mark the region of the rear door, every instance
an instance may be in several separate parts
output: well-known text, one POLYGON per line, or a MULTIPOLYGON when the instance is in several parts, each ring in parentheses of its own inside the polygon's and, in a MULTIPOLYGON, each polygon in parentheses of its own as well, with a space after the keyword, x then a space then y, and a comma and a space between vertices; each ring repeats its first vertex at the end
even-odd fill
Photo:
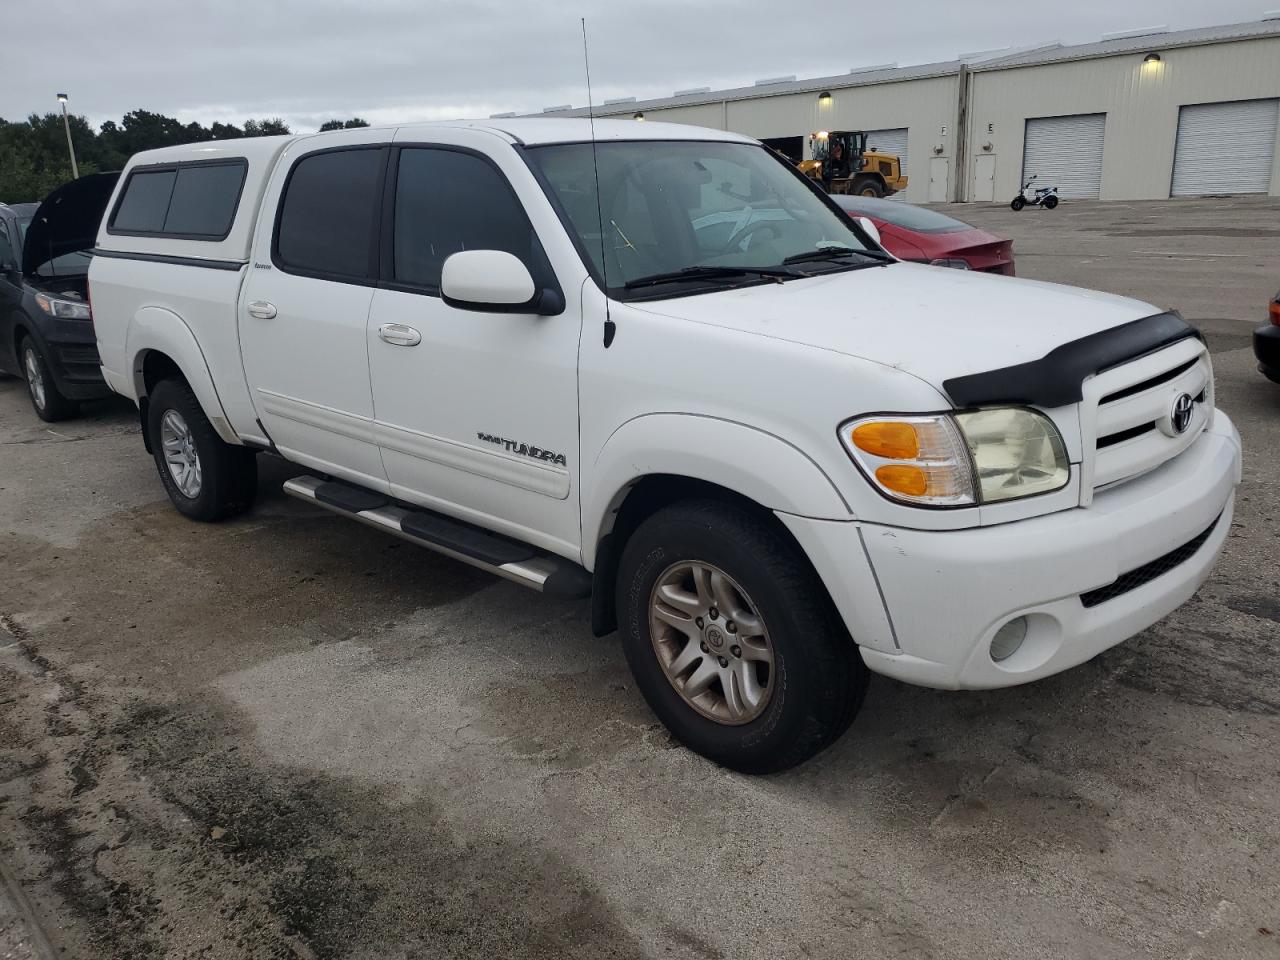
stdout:
POLYGON ((483 131, 441 129, 427 142, 397 142, 389 167, 383 246, 383 284, 375 293, 367 336, 378 433, 393 495, 474 522, 573 558, 579 552, 577 359, 581 320, 578 309, 552 316, 460 310, 442 302, 439 286, 443 260, 461 250, 496 249, 514 254, 527 264, 539 288, 556 287, 557 280, 514 184, 535 204, 535 216, 554 222, 554 214, 526 166, 508 144, 483 131))
POLYGON ((284 155, 266 194, 254 244, 253 260, 242 290, 238 317, 245 373, 257 416, 277 448, 292 460, 385 492, 387 483, 372 425, 374 416, 365 332, 376 281, 381 194, 388 151, 388 131, 357 130, 300 141, 284 155))

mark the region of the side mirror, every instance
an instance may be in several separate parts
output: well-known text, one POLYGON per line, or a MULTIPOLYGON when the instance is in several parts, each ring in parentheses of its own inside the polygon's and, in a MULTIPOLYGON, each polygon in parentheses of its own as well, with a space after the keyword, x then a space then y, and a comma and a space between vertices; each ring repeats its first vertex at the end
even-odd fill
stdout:
POLYGON ((495 250, 467 250, 450 255, 442 266, 441 295, 444 302, 453 308, 483 312, 526 313, 541 315, 551 315, 564 311, 564 301, 558 291, 548 289, 538 290, 529 270, 520 259, 508 252, 495 250))
POLYGON ((882 245, 881 237, 877 226, 869 219, 865 217, 858 217, 857 220, 859 225, 871 238, 877 245, 882 245))

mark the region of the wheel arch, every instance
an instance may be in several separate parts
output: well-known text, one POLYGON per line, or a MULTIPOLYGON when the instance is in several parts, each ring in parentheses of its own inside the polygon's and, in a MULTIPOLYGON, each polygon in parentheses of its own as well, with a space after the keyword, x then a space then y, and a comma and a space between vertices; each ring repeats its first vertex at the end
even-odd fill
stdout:
POLYGON ((822 469, 797 447, 771 434, 742 424, 705 416, 654 413, 627 422, 610 436, 595 463, 594 493, 584 505, 583 562, 593 572, 592 623, 595 634, 602 635, 615 630, 614 589, 618 559, 629 536, 647 516, 680 499, 703 498, 720 499, 748 506, 778 525, 783 534, 805 553, 790 531, 774 515, 775 511, 839 520, 851 520, 851 509, 822 469))
POLYGON ((192 331, 179 315, 160 307, 144 307, 135 316, 128 331, 127 354, 131 359, 129 374, 145 428, 149 395, 159 381, 175 373, 183 378, 192 390, 218 436, 228 443, 241 444, 232 428, 224 410, 205 357, 192 331))

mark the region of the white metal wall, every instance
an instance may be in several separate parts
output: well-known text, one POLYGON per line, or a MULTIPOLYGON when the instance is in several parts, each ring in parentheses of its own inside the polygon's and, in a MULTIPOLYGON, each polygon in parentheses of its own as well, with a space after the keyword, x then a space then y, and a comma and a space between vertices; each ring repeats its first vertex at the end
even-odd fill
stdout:
POLYGON ((1097 199, 1100 194, 1104 151, 1106 114, 1077 115, 1027 119, 1025 128, 1022 182, 1026 183, 1033 175, 1037 178, 1032 188, 1057 187, 1063 199, 1097 199))
POLYGON ((1280 116, 1280 99, 1185 105, 1180 109, 1171 191, 1171 196, 1193 196, 1215 194, 1267 193, 1271 184, 1276 151, 1277 123, 1280 116))
MULTIPOLYGON (((1106 113, 1107 122, 1100 195, 1102 199, 1162 199, 1170 196, 1180 111, 1183 105, 1274 98, 1280 96, 1280 38, 1260 38, 1161 50, 1159 35, 1150 38, 1151 51, 1160 53, 1161 61, 1147 62, 1143 52, 1101 58, 1003 69, 974 70, 969 96, 970 112, 968 159, 961 178, 971 197, 980 172, 986 175, 994 164, 994 198, 1004 203, 1019 189, 1027 119, 1055 115, 1106 113), (981 172, 976 158, 985 155, 981 172)), ((1280 155, 1272 163, 1267 193, 1280 197, 1280 155)))

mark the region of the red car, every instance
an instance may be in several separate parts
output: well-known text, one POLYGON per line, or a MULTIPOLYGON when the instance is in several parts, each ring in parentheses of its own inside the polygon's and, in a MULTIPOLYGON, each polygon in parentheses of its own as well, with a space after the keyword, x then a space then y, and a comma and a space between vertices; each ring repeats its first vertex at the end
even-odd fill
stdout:
POLYGON ((832 199, 851 216, 868 218, 879 229, 883 247, 899 259, 1014 276, 1013 243, 938 212, 899 201, 851 195, 833 195, 832 199))

